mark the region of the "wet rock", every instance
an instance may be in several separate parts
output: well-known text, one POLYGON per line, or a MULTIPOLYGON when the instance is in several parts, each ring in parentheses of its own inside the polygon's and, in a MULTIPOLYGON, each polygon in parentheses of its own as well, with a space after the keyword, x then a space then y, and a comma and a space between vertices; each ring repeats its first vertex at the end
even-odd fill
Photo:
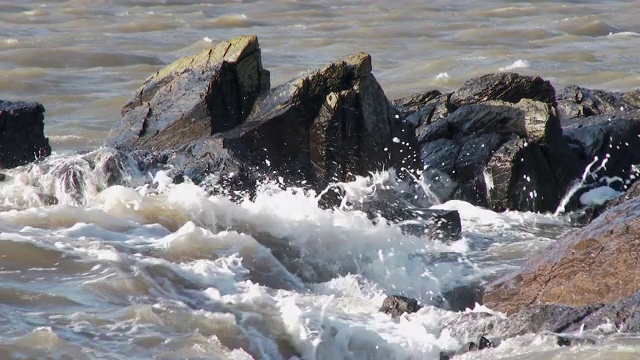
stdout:
POLYGON ((51 148, 48 139, 44 134, 44 108, 41 104, 33 102, 12 102, 0 100, 0 169, 7 169, 30 163, 43 157, 49 156, 51 152, 51 148))
POLYGON ((219 43, 213 48, 196 55, 180 59, 148 78, 134 96, 124 106, 122 110, 123 119, 111 129, 106 145, 120 149, 131 150, 165 150, 175 148, 195 140, 228 130, 244 122, 248 116, 259 93, 269 88, 269 73, 262 68, 259 45, 256 36, 242 36, 219 43))
POLYGON ((544 212, 554 211, 571 182, 580 172, 579 166, 567 142, 562 136, 562 130, 552 105, 529 99, 521 99, 517 104, 494 100, 481 103, 463 105, 446 117, 421 129, 417 136, 420 147, 420 158, 427 169, 436 169, 447 174, 457 186, 452 197, 497 210, 513 209, 544 212))
POLYGON ((0 173, 0 182, 1 182, 5 181, 7 177, 6 174, 0 173))
POLYGON ((443 296, 448 305, 448 309, 452 311, 464 311, 467 309, 473 309, 477 303, 478 304, 482 305, 482 300, 484 288, 478 283, 472 283, 465 285, 456 287, 443 293, 443 296))
POLYGON ((490 340, 483 336, 481 336, 477 341, 473 342, 469 342, 464 345, 458 350, 454 352, 441 352, 439 358, 442 360, 447 360, 459 355, 461 355, 470 352, 482 350, 488 348, 495 346, 490 340))
POLYGON ((594 89, 588 89, 573 85, 569 85, 560 91, 557 95, 557 103, 558 115, 562 119, 582 118, 597 115, 611 114, 620 111, 631 110, 640 108, 640 101, 638 101, 638 91, 628 93, 610 92, 594 89))
POLYGON ((558 304, 576 307, 600 304, 610 304, 640 291, 640 273, 637 266, 640 260, 640 219, 637 215, 640 211, 640 199, 634 198, 610 209, 584 228, 573 232, 562 238, 538 255, 534 256, 520 269, 494 282, 485 292, 483 299, 486 306, 510 314, 537 304, 558 304))
POLYGON ((606 158, 606 166, 600 169, 596 177, 590 178, 588 184, 594 182, 594 178, 611 177, 618 177, 622 180, 618 182, 619 191, 626 180, 635 180, 636 164, 640 163, 640 114, 640 110, 631 110, 627 111, 620 111, 606 115, 592 116, 587 118, 571 119, 562 122, 563 134, 569 143, 578 151, 580 164, 583 168, 597 157, 598 159, 592 170, 599 167, 606 158))
POLYGON ((462 230, 460 216, 458 211, 452 210, 430 209, 422 209, 416 208, 414 209, 405 209, 401 214, 395 213, 395 219, 400 225, 404 233, 418 236, 422 236, 426 235, 432 239, 455 240, 460 238, 462 230), (403 220, 399 219, 406 218, 403 220))
POLYGON ((291 81, 262 94, 256 101, 246 121, 230 130, 191 142, 168 155, 168 162, 186 175, 195 179, 203 179, 209 174, 230 178, 227 182, 240 184, 244 187, 252 188, 254 183, 273 177, 282 177, 288 182, 308 182, 320 190, 332 182, 351 180, 354 175, 365 175, 372 171, 390 167, 403 168, 415 168, 417 163, 410 126, 400 120, 371 73, 370 55, 360 53, 340 60, 314 72, 291 81))
POLYGON ((371 59, 369 55, 360 53, 339 60, 316 71, 273 89, 258 99, 246 124, 239 128, 236 138, 256 157, 269 163, 269 169, 292 178, 300 177, 310 180, 321 188, 330 183, 350 179, 355 175, 365 175, 370 171, 389 167, 404 168, 414 168, 418 160, 414 155, 415 147, 410 126, 402 121, 371 73, 371 59))
POLYGON ((539 77, 524 76, 514 73, 506 73, 489 74, 469 80, 459 89, 452 94, 450 101, 452 107, 457 108, 466 104, 472 104, 492 100, 498 100, 512 103, 516 103, 523 99, 529 99, 551 104, 555 102, 555 90, 551 84, 539 77))
POLYGON ((405 313, 409 313, 408 314, 417 312, 421 307, 415 299, 410 298, 398 295, 392 295, 387 297, 384 301, 382 306, 379 311, 383 312, 390 315, 395 318, 405 313))

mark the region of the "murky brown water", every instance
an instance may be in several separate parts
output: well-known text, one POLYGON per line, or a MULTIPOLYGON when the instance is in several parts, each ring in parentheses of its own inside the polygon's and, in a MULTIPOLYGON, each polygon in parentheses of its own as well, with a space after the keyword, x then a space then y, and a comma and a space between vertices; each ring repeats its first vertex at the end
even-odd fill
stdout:
MULTIPOLYGON (((489 72, 508 71, 539 75, 561 87, 570 83, 596 88, 624 91, 639 87, 640 30, 637 1, 559 1, 553 2, 491 1, 291 1, 87 0, 16 1, 0 2, 0 100, 36 100, 46 105, 46 131, 55 150, 68 155, 51 158, 41 167, 12 170, 8 181, 0 183, 0 359, 296 359, 410 359, 435 358, 440 350, 460 347, 438 324, 453 313, 431 309, 399 323, 376 313, 385 293, 399 291, 420 298, 433 289, 444 289, 469 278, 505 271, 567 230, 562 218, 530 214, 496 214, 472 207, 462 212, 466 239, 448 246, 399 233, 398 227, 375 225, 355 214, 320 210, 310 194, 263 191, 256 200, 238 205, 206 194, 191 185, 167 185, 158 195, 141 185, 152 180, 145 174, 131 174, 129 186, 105 189, 96 169, 83 169, 85 205, 65 200, 64 188, 50 169, 84 163, 72 152, 98 148, 119 116, 121 107, 145 77, 179 57, 201 51, 213 42, 242 34, 259 35, 265 67, 271 70, 273 86, 346 54, 363 51, 373 54, 374 73, 391 99, 427 89, 453 90, 469 78, 489 72), (465 260, 425 266, 417 255, 441 254, 443 258, 464 254, 465 260), (282 260, 271 253, 288 249, 275 241, 286 241, 305 250, 282 260), (320 269, 333 280, 319 285, 302 275, 320 269), (61 198, 59 205, 45 206, 43 188, 61 198)), ((636 338, 614 338, 597 347, 558 348, 552 337, 540 335, 515 340, 469 358, 551 359, 640 359, 640 341, 636 338)))
POLYGON ((149 74, 180 56, 191 54, 208 46, 207 39, 218 40, 241 34, 257 34, 261 42, 265 66, 272 71, 273 84, 281 83, 307 70, 349 53, 363 51, 373 54, 374 72, 391 98, 431 88, 450 90, 476 75, 508 69, 527 74, 537 74, 553 81, 558 87, 571 83, 608 89, 628 90, 639 86, 640 30, 636 1, 457 1, 345 1, 337 0, 315 1, 220 1, 206 2, 183 0, 83 0, 51 1, 15 0, 0 3, 0 99, 40 100, 47 108, 47 131, 56 150, 91 149, 100 145, 129 95, 149 74))

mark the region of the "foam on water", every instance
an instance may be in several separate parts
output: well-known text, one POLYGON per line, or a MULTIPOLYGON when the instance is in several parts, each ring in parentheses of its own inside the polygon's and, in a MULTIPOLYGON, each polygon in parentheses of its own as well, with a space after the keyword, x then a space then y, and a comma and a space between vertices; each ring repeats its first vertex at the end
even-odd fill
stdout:
POLYGON ((529 61, 521 59, 518 59, 513 63, 507 66, 499 68, 499 71, 503 72, 507 71, 511 71, 517 69, 529 68, 531 65, 529 61))
MULTIPOLYGON (((72 156, 9 172, 12 180, 2 185, 2 199, 17 208, 15 201, 24 207, 0 213, 1 241, 24 241, 65 255, 53 265, 36 265, 40 268, 60 269, 70 261, 86 263, 81 273, 58 280, 59 288, 80 304, 98 304, 112 313, 87 307, 81 309, 90 317, 70 317, 63 312, 45 321, 69 330, 53 332, 72 345, 98 353, 140 354, 140 359, 162 353, 171 357, 212 356, 223 359, 398 359, 437 358, 441 350, 456 350, 465 341, 440 324, 454 313, 431 306, 440 304, 440 292, 492 275, 501 265, 491 262, 487 268, 475 262, 486 249, 478 239, 489 237, 500 243, 497 233, 520 234, 537 226, 564 227, 564 219, 550 215, 510 212, 500 214, 456 200, 440 204, 425 179, 399 180, 391 170, 330 187, 342 191, 345 199, 339 207, 326 209, 319 205, 322 194, 272 183, 262 184, 255 196, 235 203, 222 196, 212 195, 188 181, 175 185, 169 173, 161 171, 146 175, 122 167, 120 185, 107 186, 98 161, 72 156), (462 239, 451 243, 404 234, 398 225, 370 219, 367 214, 348 205, 392 197, 415 204, 460 211, 464 232, 462 239), (396 320, 377 311, 388 293, 414 297, 426 306, 419 312, 396 320), (120 334, 134 342, 113 347, 89 343, 76 333, 120 334), (73 186, 53 186, 55 169, 77 169, 73 186), (63 199, 56 204, 44 206, 25 202, 31 193, 63 199), (77 196, 79 183, 84 190, 77 196), (157 342, 158 333, 165 340, 157 342)), ((515 352, 509 345, 496 352, 497 357, 515 352)))

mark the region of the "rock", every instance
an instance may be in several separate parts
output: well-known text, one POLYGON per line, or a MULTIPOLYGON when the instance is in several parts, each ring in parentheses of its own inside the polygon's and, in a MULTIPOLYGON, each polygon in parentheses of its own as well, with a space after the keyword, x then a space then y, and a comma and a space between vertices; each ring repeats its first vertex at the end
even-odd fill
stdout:
POLYGON ((347 57, 318 70, 282 85, 260 95, 246 121, 230 130, 191 142, 168 154, 168 162, 189 177, 200 180, 211 174, 225 178, 227 182, 243 184, 239 187, 252 188, 256 181, 263 181, 271 177, 283 177, 286 182, 307 182, 320 190, 332 182, 351 180, 354 175, 366 175, 371 171, 389 167, 416 169, 417 158, 411 128, 400 120, 371 73, 370 56, 362 53, 347 57))
POLYGON ((353 175, 365 175, 370 171, 390 167, 413 169, 418 159, 413 156, 415 147, 410 127, 402 122, 371 73, 371 59, 369 55, 361 53, 344 58, 307 75, 275 88, 258 99, 250 116, 237 138, 255 156, 269 162, 269 168, 281 174, 308 179, 322 188, 329 183, 351 179, 353 175))
POLYGON ((469 342, 464 345, 458 350, 454 352, 441 352, 439 358, 442 360, 446 360, 450 359, 455 356, 461 355, 470 352, 477 351, 492 347, 495 345, 491 341, 483 336, 481 336, 477 341, 473 342, 469 342))
POLYGON ((640 291, 640 273, 637 266, 640 260, 640 219, 637 215, 640 211, 640 199, 634 198, 610 209, 584 228, 576 231, 559 240, 541 253, 533 257, 518 270, 492 283, 486 291, 483 298, 485 305, 493 309, 510 314, 537 304, 558 304, 576 307, 600 304, 610 304, 640 291))
POLYGON ((383 312, 390 315, 395 318, 405 313, 414 313, 420 310, 421 306, 419 306, 417 300, 410 298, 398 295, 392 295, 387 297, 384 301, 382 306, 379 311, 383 312))
POLYGON ((0 169, 7 169, 27 164, 39 159, 50 155, 51 149, 48 139, 44 134, 44 108, 41 104, 33 102, 12 102, 0 100, 0 169))
POLYGON ((450 104, 454 109, 467 104, 473 104, 491 100, 498 100, 512 103, 516 103, 523 99, 529 99, 551 104, 555 103, 555 90, 551 84, 539 77, 524 76, 514 73, 503 72, 505 73, 489 74, 469 80, 459 89, 454 92, 450 99, 450 104))
POLYGON ((447 116, 449 112, 449 108, 448 104, 451 93, 443 94, 436 90, 432 90, 424 93, 417 94, 410 97, 394 100, 393 104, 399 112, 402 119, 411 124, 416 128, 416 135, 420 134, 424 129, 423 128, 447 116))
POLYGON ((447 302, 449 310, 458 312, 474 308, 476 304, 482 305, 482 299, 484 288, 478 283, 472 283, 470 284, 456 287, 443 293, 443 297, 447 302))
POLYGON ((432 239, 455 240, 460 238, 462 230, 460 216, 458 211, 452 210, 430 209, 422 209, 416 208, 414 209, 407 209, 400 214, 396 214, 395 220, 399 223, 404 233, 418 236, 422 236, 426 235, 432 239), (404 214, 405 216, 397 217, 404 214), (404 220, 400 220, 404 217, 404 220))
POLYGON ((582 118, 597 115, 611 114, 620 111, 631 110, 640 108, 640 101, 638 101, 638 91, 628 93, 608 92, 601 90, 593 90, 584 88, 574 85, 569 85, 560 91, 557 95, 557 103, 558 115, 562 119, 582 118))
POLYGON ((241 36, 231 40, 218 43, 215 47, 193 56, 181 58, 145 80, 143 85, 125 105, 122 110, 123 119, 111 129, 106 145, 125 150, 162 150, 173 149, 195 140, 228 130, 244 122, 249 114, 259 93, 270 88, 269 73, 262 68, 259 45, 256 36, 241 36))
POLYGON ((587 118, 566 120, 562 121, 563 135, 573 146, 579 150, 580 157, 579 161, 583 167, 590 163, 597 157, 599 161, 595 164, 593 170, 601 165, 602 161, 606 158, 606 166, 599 170, 596 179, 602 177, 617 177, 621 179, 618 189, 622 190, 625 181, 635 176, 633 165, 640 163, 640 114, 640 110, 629 110, 606 115, 592 116, 587 118))
POLYGON ((420 166, 412 125, 401 119, 399 112, 390 103, 371 72, 371 57, 363 53, 351 55, 270 90, 268 72, 262 68, 258 43, 255 37, 241 36, 194 56, 181 59, 147 79, 142 87, 124 107, 122 121, 112 129, 106 144, 116 148, 134 152, 149 151, 141 159, 143 164, 165 164, 198 183, 205 181, 215 183, 213 188, 231 193, 252 192, 257 183, 272 179, 283 184, 299 184, 322 190, 330 183, 353 180, 355 175, 367 175, 373 171, 394 167, 402 177, 420 166))
POLYGON ((462 105, 445 117, 427 126, 420 124, 416 130, 421 159, 425 167, 446 173, 455 185, 452 197, 497 210, 514 209, 526 211, 554 211, 571 183, 580 173, 579 165, 562 134, 559 120, 552 105, 524 98, 515 103, 493 100, 480 103, 462 105))

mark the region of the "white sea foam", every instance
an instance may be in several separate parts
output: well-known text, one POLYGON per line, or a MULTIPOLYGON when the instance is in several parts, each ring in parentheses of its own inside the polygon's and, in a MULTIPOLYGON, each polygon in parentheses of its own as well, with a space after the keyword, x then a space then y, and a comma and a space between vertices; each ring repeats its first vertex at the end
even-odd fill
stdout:
POLYGON ((506 71, 511 71, 511 70, 527 68, 531 67, 531 65, 529 61, 521 59, 518 59, 513 63, 507 66, 499 68, 499 71, 505 72, 506 71))
POLYGON ((614 199, 623 194, 615 190, 608 186, 602 186, 590 190, 586 192, 581 195, 579 200, 582 205, 603 205, 606 201, 614 199))
MULTIPOLYGON (((387 294, 402 294, 416 298, 423 304, 435 303, 434 297, 442 291, 478 278, 483 272, 465 257, 473 251, 472 236, 447 244, 427 238, 403 234, 397 225, 371 221, 364 212, 349 210, 348 206, 325 210, 318 206, 320 196, 313 192, 263 183, 254 198, 235 203, 224 197, 211 195, 188 181, 176 185, 168 172, 158 172, 146 178, 149 184, 134 187, 119 185, 88 193, 85 206, 56 205, 0 213, 0 227, 10 233, 6 239, 16 239, 16 232, 21 231, 22 241, 43 245, 52 241, 57 250, 90 262, 80 289, 92 296, 125 303, 132 299, 153 299, 154 306, 142 308, 138 305, 118 315, 116 326, 140 330, 157 326, 165 331, 186 326, 212 326, 216 345, 207 351, 221 352, 221 358, 248 357, 283 359, 275 339, 288 343, 295 351, 287 358, 320 359, 362 358, 383 359, 436 358, 441 350, 456 350, 463 344, 440 324, 451 312, 427 306, 417 313, 396 320, 377 311, 387 294), (239 346, 234 349, 227 346, 230 338, 239 346), (191 320, 173 320, 179 313, 191 320)), ((397 179, 394 172, 388 171, 357 178, 354 182, 337 185, 350 201, 361 202, 384 195, 395 196, 406 195, 409 200, 431 205, 439 203, 426 195, 428 184, 419 185, 397 179)), ((523 224, 540 223, 563 225, 562 220, 548 215, 511 212, 500 214, 459 201, 450 201, 433 207, 459 210, 466 234, 488 230, 500 231, 523 224)), ((85 329, 87 319, 78 319, 74 326, 85 329)), ((12 189, 25 189, 19 183, 11 182, 5 185, 12 189)), ((176 347, 176 353, 189 354, 183 347, 176 347)), ((91 331, 100 333, 100 325, 92 325, 91 331)))

